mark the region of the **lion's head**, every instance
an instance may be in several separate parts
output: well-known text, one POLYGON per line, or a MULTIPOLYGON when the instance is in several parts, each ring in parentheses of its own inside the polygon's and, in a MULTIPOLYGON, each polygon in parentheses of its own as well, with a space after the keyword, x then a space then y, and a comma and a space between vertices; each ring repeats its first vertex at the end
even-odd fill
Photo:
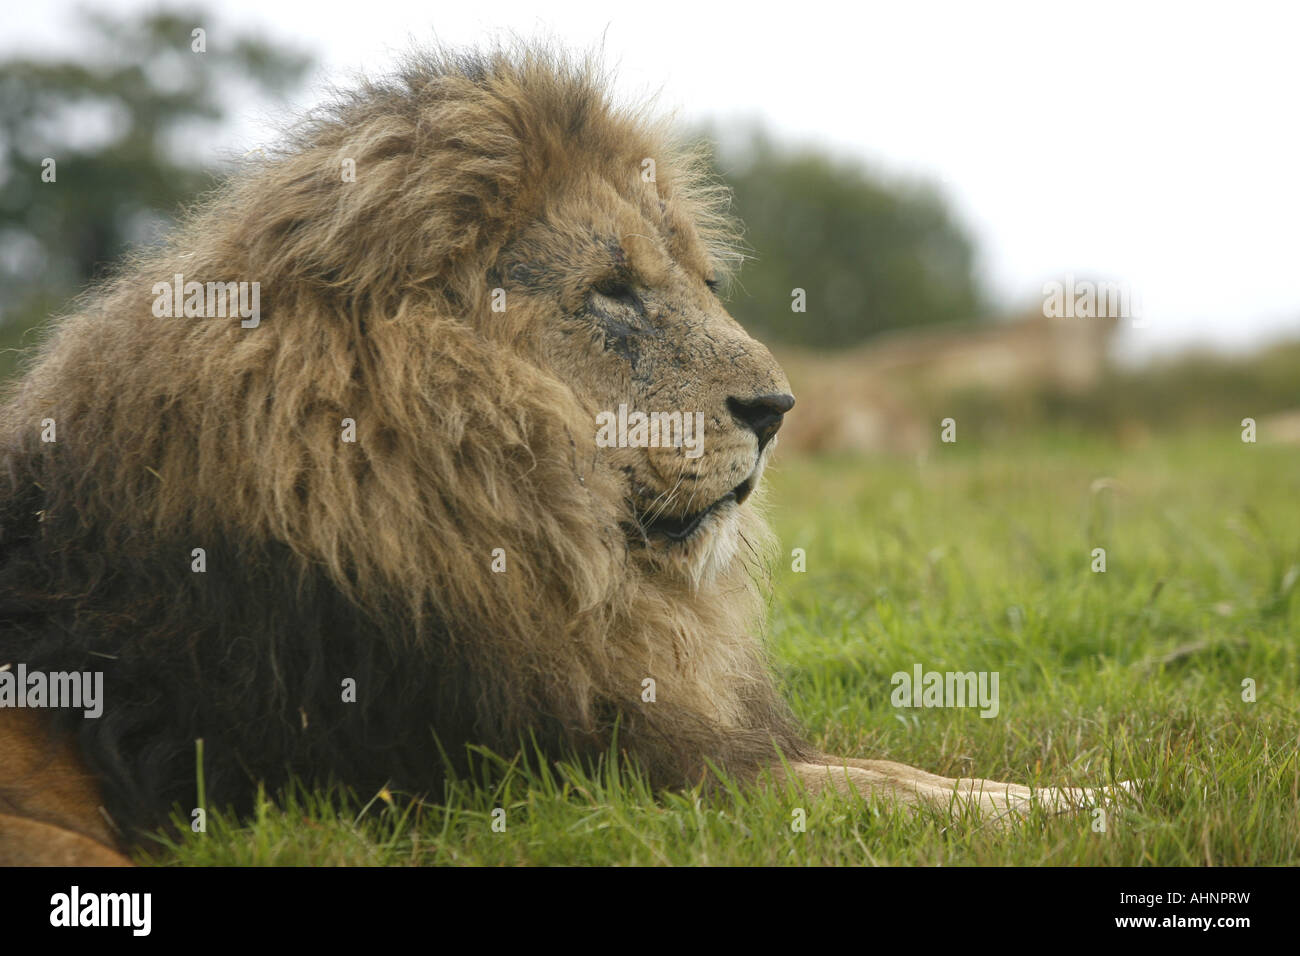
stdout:
POLYGON ((725 191, 708 180, 700 153, 676 143, 666 126, 612 106, 597 69, 543 52, 528 50, 461 57, 438 55, 414 59, 394 80, 367 88, 303 131, 287 157, 273 157, 265 176, 252 178, 259 215, 249 273, 269 273, 300 295, 326 296, 325 311, 380 309, 381 316, 357 330, 374 338, 374 324, 427 309, 420 345, 450 345, 445 320, 458 321, 453 338, 467 349, 509 349, 531 379, 545 379, 551 419, 560 409, 579 465, 615 475, 612 483, 597 479, 591 487, 619 509, 618 525, 637 542, 636 560, 699 586, 731 565, 740 549, 745 504, 760 481, 772 438, 794 400, 779 365, 727 313, 717 294, 738 259, 725 191), (339 172, 344 161, 351 161, 356 181, 345 182, 339 172))
POLYGON ((661 781, 695 778, 709 762, 746 771, 803 746, 771 684, 755 635, 762 606, 763 525, 751 503, 782 416, 794 402, 780 368, 728 314, 715 293, 736 259, 724 193, 709 184, 698 158, 640 113, 611 106, 599 71, 542 50, 414 57, 395 77, 363 86, 304 122, 281 150, 253 159, 185 221, 165 247, 141 255, 56 329, 5 407, 1 437, 10 482, 3 503, 3 612, 24 626, 0 631, 0 657, 67 669, 88 661, 107 668, 106 718, 77 732, 124 820, 146 819, 193 781, 192 739, 208 741, 208 782, 237 804, 249 777, 331 774, 362 786, 394 779, 425 787, 438 766, 426 727, 451 751, 466 742, 507 749, 527 735, 553 748, 603 753, 614 735, 661 781), (208 283, 259 283, 261 313, 253 323, 211 314, 208 283), (339 680, 359 674, 356 706, 339 707, 339 680), (185 304, 184 314, 160 314, 158 297, 185 304), (57 423, 57 442, 40 440, 45 421, 57 423))

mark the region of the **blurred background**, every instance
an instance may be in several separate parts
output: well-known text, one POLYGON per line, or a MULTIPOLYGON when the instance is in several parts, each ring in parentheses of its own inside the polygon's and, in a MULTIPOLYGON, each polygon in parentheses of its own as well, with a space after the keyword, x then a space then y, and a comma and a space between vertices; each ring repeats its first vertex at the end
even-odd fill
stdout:
POLYGON ((1236 428, 1245 416, 1258 420, 1260 442, 1300 444, 1299 135, 1293 114, 1300 69, 1292 52, 1298 16, 1282 5, 1239 6, 1231 21, 1183 5, 1067 4, 805 4, 787 23, 749 6, 571 4, 540 15, 529 3, 502 2, 488 12, 409 2, 372 2, 357 8, 234 0, 215 6, 170 6, 119 0, 111 4, 11 6, 0 42, 0 375, 9 376, 40 326, 133 245, 155 242, 187 201, 215 182, 235 158, 273 139, 288 119, 361 71, 380 72, 420 41, 471 44, 513 34, 603 51, 623 99, 654 97, 688 130, 713 142, 718 175, 731 186, 751 258, 730 294, 729 307, 785 363, 801 405, 782 435, 787 453, 926 456, 940 441, 940 420, 951 415, 988 443, 1036 429, 1082 432, 1128 448, 1165 429, 1236 428), (57 158, 57 188, 41 179, 44 158, 57 158), (193 53, 194 30, 202 29, 206 52, 193 53))
POLYGON ((731 312, 781 359, 798 398, 767 473, 778 541, 767 635, 796 713, 822 751, 896 759, 944 774, 1047 784, 1143 780, 1146 801, 1098 832, 1094 815, 1004 831, 835 811, 792 839, 754 817, 761 803, 704 816, 694 796, 650 811, 597 804, 624 790, 560 773, 516 803, 508 788, 459 788, 409 837, 292 807, 226 839, 195 835, 174 858, 190 863, 642 862, 1100 865, 1300 863, 1300 655, 1300 174, 1298 11, 1296 4, 1080 2, 620 3, 568 0, 446 4, 401 1, 225 0, 218 6, 10 1, 0 26, 0 381, 11 376, 45 324, 132 246, 156 242, 188 201, 357 72, 381 73, 415 43, 473 45, 514 34, 602 52, 625 102, 653 97, 689 132, 712 141, 717 174, 731 186, 750 258, 727 297, 731 312), (925 669, 1001 674, 999 720, 967 708, 895 709, 891 674, 925 669), (522 839, 507 840, 480 825, 499 800, 527 808, 522 839), (57 159, 57 184, 42 181, 44 159, 57 159))

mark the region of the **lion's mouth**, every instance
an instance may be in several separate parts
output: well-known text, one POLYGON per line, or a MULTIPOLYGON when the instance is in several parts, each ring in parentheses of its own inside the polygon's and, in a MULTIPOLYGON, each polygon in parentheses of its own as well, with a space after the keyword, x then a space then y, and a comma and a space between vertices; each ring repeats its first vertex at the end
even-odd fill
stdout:
POLYGON ((647 535, 658 534, 675 543, 684 542, 696 534, 708 518, 729 504, 740 505, 751 495, 755 482, 751 475, 730 491, 704 509, 683 515, 662 515, 652 518, 648 516, 641 518, 641 525, 647 535))

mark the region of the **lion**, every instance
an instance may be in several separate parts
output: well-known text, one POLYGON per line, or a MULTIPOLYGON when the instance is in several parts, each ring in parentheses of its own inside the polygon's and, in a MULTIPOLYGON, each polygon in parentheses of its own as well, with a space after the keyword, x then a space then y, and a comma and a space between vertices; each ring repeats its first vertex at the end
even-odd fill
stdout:
POLYGON ((692 788, 724 774, 747 783, 779 778, 848 798, 973 807, 988 815, 1088 801, 1092 792, 944 778, 892 762, 827 756, 810 743, 779 691, 760 639, 770 538, 758 506, 779 427, 796 402, 780 366, 728 313, 719 295, 740 258, 725 191, 707 176, 703 154, 645 111, 616 106, 598 64, 529 45, 466 53, 424 52, 306 118, 281 148, 250 161, 190 212, 163 246, 138 253, 54 326, 0 412, 0 662, 33 673, 102 674, 102 714, 60 708, 0 710, 0 861, 122 863, 178 808, 199 807, 195 770, 201 770, 208 805, 247 811, 260 784, 272 790, 294 779, 428 794, 465 761, 467 745, 596 761, 616 747, 658 788, 692 788), (238 307, 213 307, 212 288, 238 290, 238 307))

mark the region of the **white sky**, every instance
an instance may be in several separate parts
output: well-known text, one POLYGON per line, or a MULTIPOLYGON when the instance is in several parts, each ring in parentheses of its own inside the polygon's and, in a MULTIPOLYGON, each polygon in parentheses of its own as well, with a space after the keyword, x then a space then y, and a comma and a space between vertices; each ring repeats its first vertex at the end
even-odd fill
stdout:
MULTIPOLYGON (((509 32, 550 37, 582 49, 602 44, 628 98, 658 92, 660 104, 689 120, 759 118, 782 137, 817 143, 885 171, 938 179, 980 245, 986 281, 1006 305, 1038 303, 1044 281, 1066 275, 1127 281, 1144 302, 1145 328, 1126 330, 1126 350, 1135 355, 1200 343, 1236 349, 1300 333, 1300 53, 1300 3, 980 2, 625 2, 492 0, 482 5, 391 0, 221 0, 207 36, 211 47, 223 26, 253 27, 314 52, 323 65, 316 82, 344 81, 349 70, 381 71, 409 44, 432 36, 453 44, 470 44, 509 32)), ((9 0, 0 32, 0 51, 78 50, 77 6, 64 0, 39 4, 9 0)), ((234 135, 251 149, 270 134, 252 110, 243 117, 234 135)), ((116 12, 157 6, 140 0, 112 0, 116 12)))

